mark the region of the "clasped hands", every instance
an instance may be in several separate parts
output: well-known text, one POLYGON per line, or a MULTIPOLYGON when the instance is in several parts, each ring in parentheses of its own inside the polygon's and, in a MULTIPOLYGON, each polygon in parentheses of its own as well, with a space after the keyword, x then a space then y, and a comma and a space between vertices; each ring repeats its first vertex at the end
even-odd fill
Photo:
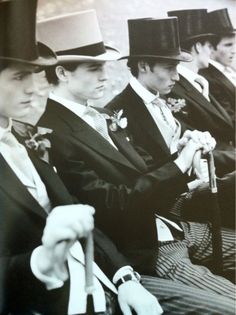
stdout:
POLYGON ((200 162, 201 154, 206 154, 213 150, 216 146, 216 142, 209 132, 203 132, 196 130, 192 131, 186 130, 182 137, 179 141, 177 149, 178 149, 178 157, 175 162, 181 170, 184 173, 192 167, 194 170, 198 178, 201 178, 200 162))

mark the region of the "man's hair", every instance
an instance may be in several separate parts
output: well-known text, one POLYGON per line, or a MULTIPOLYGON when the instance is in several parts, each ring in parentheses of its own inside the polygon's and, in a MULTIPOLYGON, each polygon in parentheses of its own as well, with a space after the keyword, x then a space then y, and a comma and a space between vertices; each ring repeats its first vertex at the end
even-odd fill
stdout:
POLYGON ((191 39, 193 40, 189 40, 183 43, 181 43, 181 48, 186 51, 191 52, 191 50, 195 45, 197 43, 201 43, 203 46, 206 42, 210 42, 212 45, 213 38, 212 40, 213 35, 212 37, 208 36, 208 38, 206 35, 206 37, 191 39))
POLYGON ((155 58, 147 57, 140 58, 142 57, 138 58, 132 58, 128 59, 127 64, 127 65, 131 72, 133 76, 137 78, 139 73, 138 64, 138 63, 142 61, 147 63, 149 66, 151 70, 152 70, 156 63, 158 63, 159 59, 155 58))
POLYGON ((213 46, 213 47, 216 51, 217 46, 222 39, 225 38, 234 38, 236 35, 231 33, 230 34, 218 35, 217 35, 213 38, 211 42, 213 46))
POLYGON ((56 74, 56 68, 57 66, 61 66, 67 70, 73 72, 77 68, 80 63, 67 63, 65 64, 58 64, 54 66, 50 67, 49 67, 45 70, 46 74, 46 77, 49 83, 54 85, 58 85, 59 83, 59 79, 56 74))

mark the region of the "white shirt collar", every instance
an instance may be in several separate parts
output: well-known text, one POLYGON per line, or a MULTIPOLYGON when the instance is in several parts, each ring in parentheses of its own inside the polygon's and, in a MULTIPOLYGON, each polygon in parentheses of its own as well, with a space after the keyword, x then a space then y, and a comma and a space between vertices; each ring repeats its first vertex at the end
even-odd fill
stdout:
POLYGON ((49 98, 59 103, 71 111, 75 114, 80 117, 83 116, 84 113, 86 109, 86 106, 84 105, 82 105, 73 101, 68 100, 51 92, 49 95, 49 98))
POLYGON ((201 87, 199 90, 199 84, 195 82, 195 79, 200 78, 205 84, 208 88, 209 84, 208 81, 201 75, 195 72, 180 64, 177 67, 178 72, 186 79, 196 88, 201 92, 201 87))
POLYGON ((180 64, 177 67, 178 72, 189 81, 191 81, 191 82, 195 80, 199 75, 199 74, 194 72, 186 67, 180 64))
POLYGON ((211 64, 220 71, 223 72, 224 72, 225 66, 220 63, 216 61, 211 59, 210 61, 210 65, 211 64))
POLYGON ((4 128, 0 126, 0 142, 3 136, 6 132, 11 131, 12 127, 12 120, 13 119, 9 118, 8 126, 5 128, 4 128))
POLYGON ((136 94, 140 96, 140 97, 144 102, 148 104, 152 102, 158 97, 159 97, 159 93, 158 93, 155 95, 149 91, 133 76, 132 76, 129 82, 132 88, 136 93, 136 94))

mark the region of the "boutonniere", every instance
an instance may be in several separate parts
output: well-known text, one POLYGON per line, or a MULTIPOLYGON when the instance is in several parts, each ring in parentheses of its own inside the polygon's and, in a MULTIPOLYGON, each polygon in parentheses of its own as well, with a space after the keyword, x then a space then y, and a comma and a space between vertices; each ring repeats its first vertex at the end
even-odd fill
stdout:
POLYGON ((127 127, 128 123, 127 119, 126 117, 122 117, 123 113, 123 112, 122 108, 120 111, 115 111, 113 115, 111 116, 110 116, 107 114, 103 114, 106 120, 107 119, 111 120, 111 122, 109 126, 109 129, 114 132, 118 130, 119 126, 121 129, 125 129, 127 127))
POLYGON ((48 128, 38 127, 36 127, 33 133, 31 128, 27 128, 27 138, 25 142, 26 147, 36 152, 41 159, 48 163, 49 161, 49 153, 48 151, 51 147, 51 143, 49 139, 47 137, 48 134, 52 133, 52 130, 48 128))
POLYGON ((172 112, 176 113, 182 111, 182 108, 186 106, 186 102, 185 99, 180 99, 168 98, 167 101, 167 105, 170 109, 172 112))

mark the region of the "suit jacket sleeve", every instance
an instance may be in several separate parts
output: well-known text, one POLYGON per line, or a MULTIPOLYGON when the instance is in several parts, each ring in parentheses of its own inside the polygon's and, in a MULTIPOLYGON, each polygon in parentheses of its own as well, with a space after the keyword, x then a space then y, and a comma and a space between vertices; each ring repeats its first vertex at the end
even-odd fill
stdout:
MULTIPOLYGON (((131 174, 132 180, 128 183, 127 179, 119 182, 109 178, 109 172, 101 174, 96 166, 89 159, 81 158, 80 150, 72 143, 70 138, 58 139, 54 134, 53 147, 53 158, 60 175, 71 193, 77 196, 82 202, 90 204, 94 206, 96 210, 95 214, 98 226, 114 237, 120 241, 120 235, 119 226, 126 227, 130 230, 132 225, 132 234, 133 238, 139 241, 143 239, 143 234, 147 230, 150 238, 154 239, 150 228, 153 225, 155 212, 158 212, 163 215, 168 215, 168 206, 173 203, 176 197, 187 189, 186 182, 186 178, 173 162, 166 163, 164 166, 143 175, 140 173, 133 179, 131 174), (167 195, 172 198, 166 198, 167 195)), ((155 227, 152 231, 156 235, 155 227)))

